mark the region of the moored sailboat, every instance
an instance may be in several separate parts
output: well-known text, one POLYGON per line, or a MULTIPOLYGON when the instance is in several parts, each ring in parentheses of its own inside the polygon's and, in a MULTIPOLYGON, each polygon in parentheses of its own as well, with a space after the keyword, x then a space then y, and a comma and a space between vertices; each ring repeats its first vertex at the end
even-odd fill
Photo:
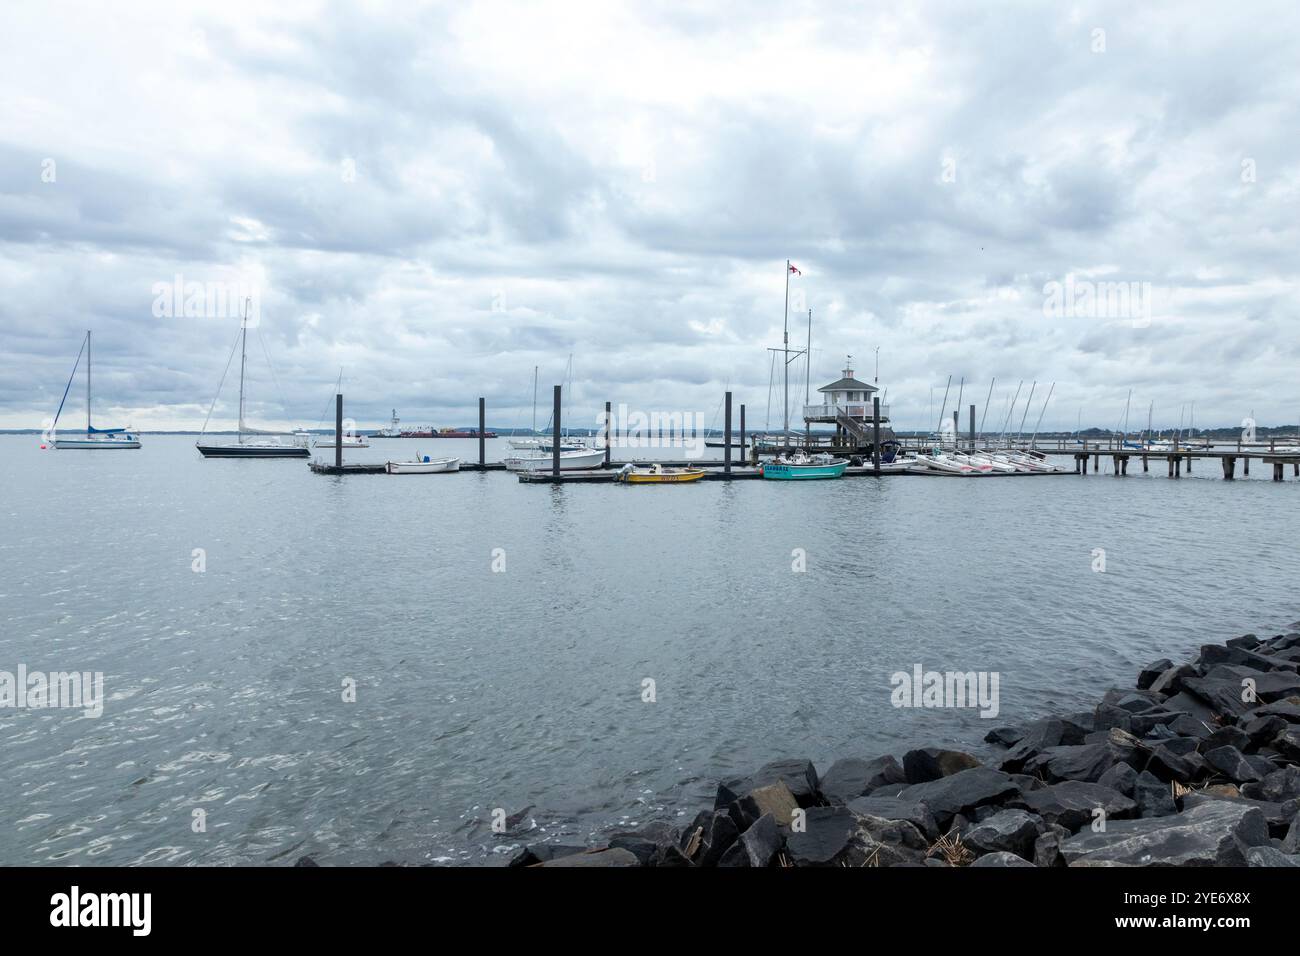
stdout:
MULTIPOLYGON (((241 354, 237 439, 233 443, 209 440, 202 437, 196 442, 196 447, 205 458, 303 458, 311 456, 306 437, 282 431, 258 429, 248 426, 245 421, 245 385, 247 312, 241 323, 240 348, 241 354)), ((201 433, 205 435, 207 425, 220 393, 220 383, 201 433)))
POLYGON ((140 437, 126 428, 96 429, 92 424, 91 408, 92 404, 91 371, 91 331, 88 330, 58 409, 49 430, 53 446, 58 449, 103 450, 140 448, 140 437), (83 352, 86 356, 86 429, 84 437, 60 438, 57 433, 57 425, 83 352))

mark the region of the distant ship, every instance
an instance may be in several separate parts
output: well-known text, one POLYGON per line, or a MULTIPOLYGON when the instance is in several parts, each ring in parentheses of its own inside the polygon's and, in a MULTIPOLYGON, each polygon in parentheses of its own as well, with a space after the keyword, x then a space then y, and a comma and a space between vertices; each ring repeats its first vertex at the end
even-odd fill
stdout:
MULTIPOLYGON (((444 428, 435 430, 432 426, 426 428, 398 430, 399 419, 394 408, 389 426, 377 430, 371 437, 380 438, 479 438, 479 433, 477 429, 464 429, 444 428)), ((491 431, 484 431, 481 435, 485 438, 496 438, 497 434, 491 431)))
MULTIPOLYGON (((431 426, 426 430, 403 430, 398 437, 405 438, 479 438, 480 434, 477 429, 462 429, 446 428, 435 430, 431 426)), ((491 431, 485 431, 481 433, 483 438, 493 438, 497 437, 496 433, 491 431)))

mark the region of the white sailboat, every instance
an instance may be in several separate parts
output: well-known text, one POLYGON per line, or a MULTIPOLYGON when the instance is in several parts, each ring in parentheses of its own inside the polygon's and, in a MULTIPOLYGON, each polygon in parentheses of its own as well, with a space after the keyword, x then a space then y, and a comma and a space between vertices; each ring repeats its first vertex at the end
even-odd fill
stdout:
MULTIPOLYGON (((248 308, 246 304, 245 317, 241 320, 240 351, 241 355, 237 437, 234 442, 209 440, 202 437, 196 442, 196 447, 205 458, 305 458, 311 456, 306 437, 282 431, 257 429, 248 426, 245 421, 245 385, 247 317, 248 308)), ((225 377, 223 372, 222 381, 219 385, 201 434, 205 434, 207 425, 220 393, 220 389, 225 377)))
MULTIPOLYGON (((605 449, 578 449, 559 452, 560 466, 561 470, 579 470, 600 468, 605 461, 605 449)), ((534 455, 506 458, 503 463, 508 471, 546 471, 553 468, 553 453, 540 453, 534 455)))
POLYGON ((58 449, 103 450, 140 448, 139 436, 126 428, 101 429, 93 427, 91 416, 92 393, 91 366, 91 331, 88 330, 59 406, 50 429, 53 446, 58 449), (57 436, 57 425, 83 352, 86 357, 86 430, 84 436, 64 438, 57 436))

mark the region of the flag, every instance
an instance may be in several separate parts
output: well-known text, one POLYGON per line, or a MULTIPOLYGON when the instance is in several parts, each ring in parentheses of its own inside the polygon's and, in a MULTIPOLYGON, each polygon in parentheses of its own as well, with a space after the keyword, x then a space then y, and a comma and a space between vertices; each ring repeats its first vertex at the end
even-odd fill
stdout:
POLYGON ((801 276, 802 274, 800 270, 792 264, 789 264, 789 272, 801 276))

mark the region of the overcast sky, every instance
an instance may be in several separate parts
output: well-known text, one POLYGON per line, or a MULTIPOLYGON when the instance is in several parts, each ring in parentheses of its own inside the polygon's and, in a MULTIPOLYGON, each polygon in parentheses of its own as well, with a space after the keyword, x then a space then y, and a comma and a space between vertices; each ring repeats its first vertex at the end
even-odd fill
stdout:
MULTIPOLYGON (((544 406, 573 354, 573 425, 589 424, 606 399, 640 409, 714 412, 728 384, 758 426, 767 418, 772 347, 781 344, 787 257, 803 271, 790 281, 794 307, 813 310, 812 389, 837 378, 848 352, 861 379, 878 373, 898 428, 933 428, 947 377, 981 408, 996 376, 990 423, 1002 417, 1018 381, 1039 381, 1030 423, 1054 381, 1044 427, 1115 426, 1133 389, 1132 419, 1172 425, 1193 401, 1198 426, 1298 421, 1296 266, 1300 255, 1300 19, 1293 4, 892 4, 864 13, 860 3, 625 4, 353 4, 22 3, 5 5, 0 53, 0 427, 37 427, 54 413, 86 328, 94 329, 97 423, 148 428, 201 425, 240 328, 234 315, 159 315, 159 288, 187 282, 256 290, 259 325, 249 344, 250 402, 259 421, 315 425, 342 369, 349 414, 369 428, 396 407, 405 424, 467 425, 486 395, 491 425, 530 425, 534 366, 539 366, 544 406), (1129 301, 1087 295, 1088 283, 1123 283, 1129 301)), ((229 378, 215 418, 229 424, 235 395, 229 378)), ((803 347, 807 314, 791 312, 791 342, 803 347)), ((791 389, 802 403, 805 370, 795 361, 791 389)))

